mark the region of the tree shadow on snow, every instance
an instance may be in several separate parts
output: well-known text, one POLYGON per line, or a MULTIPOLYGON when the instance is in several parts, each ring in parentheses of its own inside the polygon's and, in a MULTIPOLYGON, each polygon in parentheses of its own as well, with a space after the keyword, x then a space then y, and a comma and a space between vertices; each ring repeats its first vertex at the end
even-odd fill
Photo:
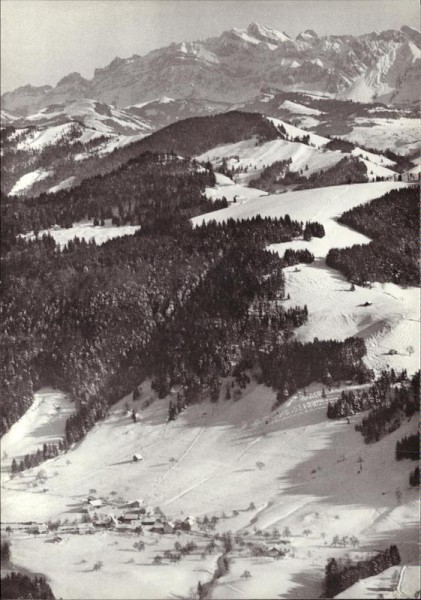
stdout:
POLYGON ((320 598, 323 590, 322 587, 323 574, 314 571, 310 572, 304 572, 292 575, 292 581, 296 586, 288 591, 288 592, 278 596, 280 598, 295 600, 307 600, 313 598, 320 598))

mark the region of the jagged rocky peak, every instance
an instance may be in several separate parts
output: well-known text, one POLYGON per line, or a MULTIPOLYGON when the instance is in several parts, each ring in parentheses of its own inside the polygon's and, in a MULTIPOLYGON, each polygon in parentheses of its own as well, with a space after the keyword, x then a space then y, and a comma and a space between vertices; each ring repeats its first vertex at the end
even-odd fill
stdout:
POLYGON ((417 30, 414 28, 410 27, 406 25, 401 26, 401 31, 405 36, 410 41, 415 45, 416 45, 418 49, 421 49, 421 33, 417 30))
POLYGON ((64 103, 75 99, 92 98, 121 107, 129 106, 167 96, 178 99, 200 99, 231 103, 248 101, 258 95, 261 89, 268 87, 291 91, 328 93, 338 98, 369 102, 374 101, 412 104, 419 98, 417 64, 417 47, 421 46, 419 32, 411 28, 368 33, 360 36, 344 35, 319 36, 309 28, 292 40, 286 33, 252 22, 246 29, 233 28, 218 37, 172 44, 164 48, 154 50, 142 57, 134 55, 130 58, 115 58, 108 66, 95 70, 93 79, 88 81, 78 73, 73 73, 61 80, 56 88, 31 89, 16 90, 2 96, 2 109, 27 115, 55 102, 64 103))
POLYGON ((76 72, 73 72, 64 77, 58 82, 57 87, 68 85, 72 86, 82 84, 88 84, 89 82, 88 80, 82 77, 80 73, 76 72))
POLYGON ((249 35, 262 41, 273 43, 282 43, 286 41, 290 41, 292 39, 285 32, 281 32, 277 30, 261 25, 257 23, 253 22, 248 26, 247 31, 249 35))
POLYGON ((297 41, 301 41, 310 42, 318 39, 318 35, 315 31, 311 29, 308 29, 304 31, 297 35, 296 39, 297 41))

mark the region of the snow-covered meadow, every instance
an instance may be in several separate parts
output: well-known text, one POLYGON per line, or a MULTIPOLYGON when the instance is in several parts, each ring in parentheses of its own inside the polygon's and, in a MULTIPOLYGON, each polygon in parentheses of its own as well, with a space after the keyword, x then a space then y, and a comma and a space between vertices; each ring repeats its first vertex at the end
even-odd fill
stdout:
MULTIPOLYGON (((51 236, 60 247, 63 247, 76 238, 82 239, 88 242, 94 240, 97 245, 101 245, 111 239, 128 235, 132 235, 141 228, 138 226, 130 225, 116 226, 111 224, 110 219, 103 225, 95 225, 91 222, 85 222, 76 224, 70 228, 52 228, 47 230, 43 230, 38 233, 38 237, 45 235, 51 236)), ((26 239, 31 240, 35 239, 35 234, 31 232, 22 236, 26 239)))
MULTIPOLYGON (((218 517, 215 533, 229 531, 244 544, 233 548, 229 572, 214 583, 213 598, 270 597, 317 598, 322 590, 324 565, 329 557, 356 553, 349 541, 342 547, 334 543, 335 536, 357 536, 359 554, 387 546, 391 537, 400 547, 404 566, 417 558, 417 523, 419 506, 416 490, 407 487, 407 478, 412 465, 401 465, 394 460, 395 440, 416 429, 416 417, 376 444, 366 445, 353 426, 358 416, 349 423, 326 420, 326 403, 340 395, 342 387, 332 389, 324 399, 318 383, 292 396, 286 404, 271 412, 276 392, 252 382, 238 401, 220 399, 218 404, 205 402, 191 407, 175 421, 167 422, 168 399, 158 400, 148 384, 143 386, 143 395, 137 403, 141 421, 133 423, 123 400, 112 407, 110 418, 97 424, 73 450, 41 465, 47 477, 42 489, 32 486, 40 468, 25 471, 22 477, 2 481, 3 526, 20 521, 72 520, 81 517, 82 504, 91 491, 113 503, 113 492, 129 500, 141 497, 146 505, 160 508, 169 519, 183 519, 188 515, 218 517), (289 553, 281 559, 253 556, 246 544, 278 545, 276 530, 288 543, 289 553), (144 459, 140 464, 130 461, 134 452, 141 452, 144 459), (251 578, 240 577, 247 570, 251 578)), ((139 536, 129 533, 97 530, 91 537, 59 532, 61 543, 51 546, 52 534, 33 535, 17 531, 13 536, 14 560, 22 566, 46 574, 59 598, 94 597, 100 585, 105 598, 122 598, 162 598, 162 594, 187 596, 190 589, 211 580, 218 554, 203 554, 204 547, 214 535, 195 530, 185 535, 185 541, 194 541, 198 549, 176 566, 166 559, 156 566, 153 557, 173 548, 179 536, 154 534, 146 530, 140 537, 147 548, 139 553, 132 548, 139 536), (100 560, 102 568, 96 572, 92 566, 100 560)), ((32 436, 30 421, 26 435, 32 436)))
POLYGON ((280 217, 289 214, 291 218, 301 221, 313 220, 324 224, 326 235, 322 238, 314 238, 310 241, 298 240, 270 246, 282 256, 287 248, 299 249, 308 248, 316 258, 315 263, 286 268, 286 292, 292 298, 285 303, 286 307, 307 304, 309 311, 309 321, 297 330, 296 335, 300 341, 309 341, 316 337, 320 339, 343 339, 355 335, 365 337, 368 351, 366 361, 368 365, 378 371, 388 366, 406 368, 411 372, 417 371, 420 356, 419 329, 419 309, 420 295, 419 288, 405 288, 391 284, 373 283, 370 288, 356 286, 356 291, 350 292, 350 286, 342 274, 326 266, 325 259, 329 249, 369 243, 369 238, 337 222, 336 218, 346 211, 381 196, 391 189, 402 187, 407 184, 390 182, 338 186, 299 191, 261 197, 192 219, 195 225, 212 220, 220 222, 229 218, 244 219, 259 215, 263 217, 280 217), (389 350, 396 350, 398 354, 389 356, 389 350), (410 345, 415 352, 407 352, 410 345), (371 305, 362 307, 367 301, 371 305))

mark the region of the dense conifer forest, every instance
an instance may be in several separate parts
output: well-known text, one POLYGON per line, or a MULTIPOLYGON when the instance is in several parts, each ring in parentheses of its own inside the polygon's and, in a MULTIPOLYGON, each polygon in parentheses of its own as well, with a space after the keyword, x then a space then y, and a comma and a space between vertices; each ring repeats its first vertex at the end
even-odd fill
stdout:
POLYGON ((420 484, 420 468, 417 466, 410 474, 409 479, 409 483, 411 487, 418 487, 420 484))
MULTIPOLYGON (((197 391, 202 385, 215 389, 231 363, 231 350, 241 339, 243 344, 260 329, 259 339, 264 338, 268 329, 280 332, 303 323, 307 312, 302 308, 283 310, 279 304, 273 310, 273 317, 249 315, 248 306, 254 302, 272 302, 283 295, 282 259, 262 248, 271 243, 288 241, 299 235, 324 234, 320 224, 295 222, 288 217, 273 220, 258 218, 239 223, 231 221, 223 225, 212 223, 192 230, 187 217, 205 202, 202 192, 213 176, 212 171, 197 171, 193 163, 173 157, 146 154, 106 177, 87 181, 71 192, 22 201, 16 206, 7 203, 3 224, 5 247, 3 266, 5 291, 2 301, 5 320, 3 343, 6 359, 3 364, 4 404, 2 431, 6 431, 30 405, 34 390, 45 383, 66 389, 77 403, 80 416, 69 421, 65 443, 71 443, 82 436, 96 420, 106 415, 108 404, 129 392, 148 374, 154 377, 154 384, 163 395, 174 383, 197 391), (101 210, 116 210, 123 197, 127 200, 126 211, 131 214, 140 206, 146 210, 141 230, 135 236, 113 240, 101 246, 76 240, 61 251, 50 236, 26 242, 16 232, 57 221, 66 210, 70 221, 83 215, 93 218, 102 198, 101 210), (145 191, 137 205, 133 197, 133 188, 145 191), (185 346, 180 359, 179 337, 185 346), (39 206, 45 206, 45 222, 40 222, 43 213, 39 206)), ((43 457, 41 450, 23 464, 26 468, 43 457)))
POLYGON ((391 191, 380 198, 346 212, 337 220, 373 239, 372 243, 365 245, 356 245, 349 248, 329 250, 326 261, 329 266, 339 270, 351 281, 358 284, 363 284, 369 281, 388 282, 404 285, 419 285, 419 219, 420 215, 419 202, 419 190, 415 188, 405 188, 391 191))
MULTIPOLYGON (((84 160, 74 160, 76 155, 99 147, 102 140, 94 140, 89 144, 83 145, 75 138, 62 141, 56 145, 40 150, 25 151, 17 148, 15 136, 17 131, 11 126, 4 131, 1 140, 2 156, 2 193, 8 194, 13 183, 26 172, 39 168, 54 171, 53 177, 35 183, 28 194, 34 197, 48 190, 53 184, 74 176, 74 185, 78 185, 84 180, 98 175, 103 176, 119 168, 132 159, 137 159, 140 155, 148 152, 157 153, 172 153, 185 157, 196 156, 220 144, 232 143, 254 137, 261 143, 280 137, 279 133, 271 122, 260 114, 231 111, 230 112, 206 117, 195 117, 176 122, 138 141, 116 149, 107 154, 86 154, 84 160)), ((78 126, 75 123, 75 133, 78 126)))
MULTIPOLYGON (((89 178, 72 190, 25 199, 6 199, 3 208, 3 258, 4 294, 1 302, 4 316, 2 373, 4 393, 1 430, 4 434, 32 403, 34 391, 46 383, 65 390, 76 403, 76 412, 67 422, 64 441, 39 450, 14 466, 15 471, 28 468, 61 451, 84 436, 97 420, 106 417, 109 405, 133 391, 148 376, 160 396, 176 391, 178 408, 207 396, 217 401, 223 378, 231 374, 244 387, 249 369, 258 370, 260 380, 278 391, 276 404, 280 404, 300 387, 316 380, 328 383, 342 378, 370 381, 371 374, 360 360, 365 353, 364 341, 353 338, 341 342, 321 341, 305 344, 290 341, 292 330, 307 321, 307 306, 283 309, 284 291, 283 267, 314 260, 310 252, 287 253, 284 259, 264 248, 268 245, 298 238, 324 237, 322 224, 292 221, 288 215, 281 219, 257 218, 243 222, 211 223, 192 229, 188 218, 216 207, 204 195, 204 188, 216 181, 210 164, 202 166, 173 154, 151 154, 149 150, 107 174, 89 178), (111 240, 101 246, 76 239, 61 250, 49 235, 26 241, 19 234, 57 226, 67 227, 84 218, 99 223, 111 218, 116 225, 131 223, 142 225, 134 236, 111 240)), ((203 120, 216 136, 214 140, 235 141, 248 122, 249 133, 266 140, 275 133, 270 123, 257 115, 234 114, 229 118, 223 115, 203 120)), ((159 132, 157 146, 169 145, 168 133, 159 132)), ((187 133, 189 124, 178 124, 168 130, 187 133)), ((183 150, 182 134, 176 152, 183 150)), ((177 411, 170 408, 169 418, 174 418, 177 411)))
POLYGON ((354 563, 349 560, 330 558, 325 569, 325 592, 323 597, 328 598, 332 598, 336 596, 341 592, 350 587, 361 579, 376 575, 391 567, 401 563, 399 551, 396 545, 392 545, 390 548, 378 553, 371 558, 354 563))
POLYGON ((352 156, 351 157, 345 156, 335 165, 323 171, 316 172, 310 175, 305 183, 301 184, 298 189, 305 189, 340 185, 347 184, 364 183, 368 181, 367 168, 363 162, 357 158, 352 156))
POLYGON ((295 171, 290 170, 292 159, 276 161, 263 169, 263 170, 257 178, 250 180, 249 187, 261 189, 266 191, 269 193, 273 193, 289 184, 294 184, 303 183, 307 181, 306 177, 295 171))
POLYGON ((415 460, 419 461, 420 457, 420 437, 419 433, 407 436, 396 442, 396 460, 400 461, 401 460, 406 459, 415 460))
POLYGON ((18 235, 30 231, 38 232, 56 225, 65 228, 85 219, 100 224, 106 219, 111 219, 115 225, 128 224, 139 224, 149 228, 153 222, 183 219, 218 208, 204 196, 204 187, 214 185, 216 179, 211 169, 200 169, 191 161, 171 155, 157 155, 146 152, 105 176, 99 175, 85 180, 75 188, 51 194, 42 194, 36 198, 21 199, 11 198, 3 198, 3 215, 4 229, 3 244, 10 245, 18 235))
POLYGON ((55 600, 55 597, 49 585, 46 581, 44 577, 34 577, 33 579, 20 573, 12 572, 12 573, 1 579, 1 587, 0 598, 6 600, 12 600, 16 599, 23 600, 55 600))
POLYGON ((420 375, 419 371, 409 380, 405 371, 397 374, 392 370, 382 372, 380 378, 371 386, 361 391, 342 392, 341 396, 335 403, 328 403, 327 416, 331 419, 344 418, 368 410, 368 414, 355 426, 356 430, 361 432, 366 443, 377 442, 386 435, 399 428, 402 422, 416 413, 418 409, 420 382, 420 375))

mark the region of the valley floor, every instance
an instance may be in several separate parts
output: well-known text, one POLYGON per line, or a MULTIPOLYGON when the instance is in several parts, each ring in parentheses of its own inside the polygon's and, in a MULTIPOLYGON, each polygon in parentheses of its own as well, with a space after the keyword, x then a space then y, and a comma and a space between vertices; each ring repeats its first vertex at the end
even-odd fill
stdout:
MULTIPOLYGON (((171 595, 188 596, 190 588, 210 580, 215 567, 216 555, 201 556, 209 540, 199 528, 181 537, 146 532, 142 535, 112 531, 98 531, 90 537, 61 532, 59 544, 50 545, 55 534, 33 535, 18 528, 16 522, 79 518, 90 489, 111 504, 114 492, 127 499, 143 498, 145 505, 158 506, 170 518, 215 516, 219 518, 215 532, 232 531, 246 541, 276 546, 273 529, 283 532, 289 527, 288 540, 292 553, 281 559, 251 556, 246 548, 231 551, 229 573, 217 581, 213 591, 213 598, 261 597, 318 598, 321 592, 324 566, 329 556, 356 555, 398 543, 404 564, 417 560, 417 535, 419 506, 416 490, 408 487, 408 477, 413 465, 394 461, 395 441, 418 427, 415 418, 376 444, 366 445, 352 423, 326 420, 326 402, 340 394, 340 388, 332 390, 324 400, 319 384, 295 395, 282 407, 271 413, 275 392, 252 383, 238 402, 220 400, 218 404, 203 403, 189 408, 174 422, 167 422, 167 400, 156 400, 141 413, 141 423, 133 423, 122 402, 115 406, 109 419, 98 424, 71 452, 44 463, 46 492, 32 486, 39 468, 24 472, 23 477, 2 482, 2 523, 16 529, 12 539, 13 561, 32 570, 45 572, 58 598, 96 598, 98 588, 106 598, 161 598, 171 595), (152 561, 182 539, 194 540, 199 548, 177 566, 166 560, 159 566, 152 561), (333 546, 334 536, 358 536, 358 548, 333 546), (144 541, 146 548, 142 553, 132 549, 137 538, 144 541), (132 463, 131 456, 138 451, 145 457, 142 463, 132 463), (104 564, 98 572, 92 568, 97 560, 104 564), (251 579, 240 578, 245 569, 251 572, 251 579)), ((154 396, 147 387, 140 402, 154 396)))

